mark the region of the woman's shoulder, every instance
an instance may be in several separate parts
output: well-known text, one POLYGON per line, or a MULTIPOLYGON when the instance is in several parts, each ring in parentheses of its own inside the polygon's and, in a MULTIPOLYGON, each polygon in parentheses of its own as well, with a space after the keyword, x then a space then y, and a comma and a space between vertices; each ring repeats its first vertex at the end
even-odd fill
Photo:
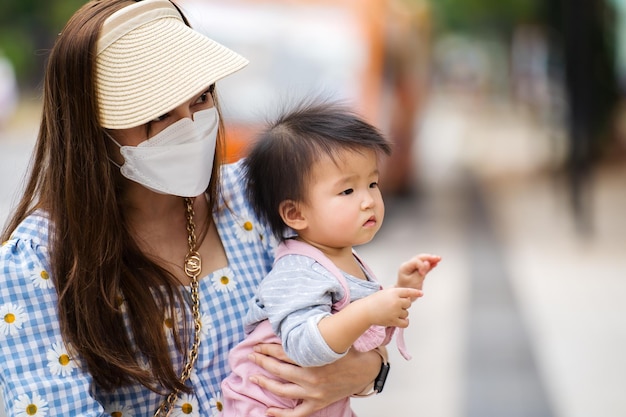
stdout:
POLYGON ((248 202, 245 196, 245 178, 243 168, 243 159, 233 163, 222 165, 220 174, 221 176, 220 192, 223 199, 229 206, 234 205, 244 205, 248 202))
POLYGON ((38 310, 37 317, 48 317, 54 314, 54 300, 56 296, 50 268, 50 260, 48 248, 49 220, 45 214, 37 212, 25 218, 12 233, 9 239, 0 245, 0 309, 19 309, 15 311, 33 313, 38 310))
POLYGON ((251 214, 251 208, 248 202, 245 191, 245 179, 242 167, 242 161, 223 165, 221 169, 220 178, 220 200, 218 208, 218 212, 219 216, 236 217, 248 218, 251 214))
POLYGON ((267 250, 272 253, 276 243, 267 226, 259 221, 251 207, 245 192, 245 178, 243 170, 243 160, 234 163, 223 165, 221 171, 220 202, 216 215, 216 219, 224 233, 220 235, 225 239, 232 239, 234 244, 239 248, 239 243, 248 244, 259 242, 267 250))
POLYGON ((49 231, 50 225, 48 217, 45 212, 38 210, 26 217, 15 229, 11 234, 9 238, 6 242, 2 242, 2 246, 5 246, 13 242, 20 241, 29 241, 38 246, 47 246, 48 242, 49 231))
POLYGON ((25 218, 10 235, 9 239, 2 243, 0 247, 0 263, 2 267, 0 270, 3 274, 11 270, 25 268, 31 269, 43 263, 48 264, 48 247, 49 229, 50 225, 47 215, 43 212, 37 211, 25 218))

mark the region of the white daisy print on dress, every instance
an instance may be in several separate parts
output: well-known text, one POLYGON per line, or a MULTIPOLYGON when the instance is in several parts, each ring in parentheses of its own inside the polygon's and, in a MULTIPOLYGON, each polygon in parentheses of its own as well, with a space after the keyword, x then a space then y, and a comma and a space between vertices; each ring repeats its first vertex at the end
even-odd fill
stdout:
POLYGON ((8 303, 0 306, 0 334, 12 336, 18 334, 18 332, 22 327, 27 318, 27 316, 22 307, 16 304, 8 303))
POLYGON ((199 417, 199 407, 197 399, 192 395, 186 394, 182 394, 177 400, 171 413, 172 417, 186 417, 188 416, 199 417))
POLYGON ((45 269, 38 267, 32 271, 31 280, 34 286, 38 288, 45 289, 49 289, 53 287, 53 284, 49 274, 45 269))
POLYGON ((212 321, 209 315, 205 313, 203 313, 200 318, 201 322, 201 331, 200 333, 203 338, 206 338, 209 334, 209 330, 212 329, 213 325, 212 326, 212 321))
POLYGON ((179 309, 175 309, 175 317, 172 317, 169 310, 167 310, 165 314, 166 314, 164 319, 163 324, 167 334, 172 334, 172 332, 174 328, 177 323, 181 323, 183 318, 182 313, 179 309))
POLYGON ((223 292, 228 292, 233 291, 237 286, 237 282, 233 279, 234 273, 229 267, 225 267, 214 272, 211 279, 213 287, 217 290, 223 292))
POLYGON ((37 393, 33 393, 31 397, 26 394, 21 394, 15 402, 14 407, 16 417, 44 417, 48 415, 48 402, 37 393))
POLYGON ((51 373, 56 376, 60 375, 64 377, 71 375, 76 366, 75 362, 73 361, 68 349, 65 346, 63 342, 53 343, 51 350, 50 348, 47 353, 48 367, 51 373))
POLYGON ((214 397, 210 399, 209 404, 211 408, 211 414, 212 416, 216 416, 222 413, 223 409, 223 405, 221 392, 218 392, 214 397))
POLYGON ((236 224, 235 229, 236 236, 239 241, 243 243, 252 243, 259 239, 260 236, 251 217, 244 214, 243 216, 239 218, 236 224))
POLYGON ((134 417, 134 413, 132 408, 130 406, 122 404, 116 401, 110 404, 105 407, 105 412, 111 415, 111 417, 134 417))
POLYGON ((150 365, 149 361, 144 357, 142 356, 137 358, 137 362, 139 367, 144 370, 148 370, 150 369, 150 365))

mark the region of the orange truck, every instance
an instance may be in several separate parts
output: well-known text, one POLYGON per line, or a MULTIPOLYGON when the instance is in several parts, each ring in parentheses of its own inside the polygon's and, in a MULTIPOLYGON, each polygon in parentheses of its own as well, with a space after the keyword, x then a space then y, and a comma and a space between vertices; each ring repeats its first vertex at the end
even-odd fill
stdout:
POLYGON ((412 145, 427 85, 429 18, 427 2, 417 0, 274 0, 178 0, 194 28, 248 58, 251 62, 244 70, 218 83, 219 100, 227 130, 227 160, 232 161, 245 156, 246 148, 259 128, 278 111, 307 97, 331 98, 346 103, 385 133, 394 144, 393 155, 386 160, 381 176, 381 187, 386 194, 398 194, 410 191, 414 165, 412 145))

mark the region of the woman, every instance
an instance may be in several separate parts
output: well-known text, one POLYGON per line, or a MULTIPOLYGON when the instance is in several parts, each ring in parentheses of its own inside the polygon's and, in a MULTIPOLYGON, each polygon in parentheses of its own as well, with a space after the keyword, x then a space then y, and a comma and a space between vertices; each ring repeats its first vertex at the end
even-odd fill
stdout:
MULTIPOLYGON (((252 215, 241 188, 240 164, 221 166, 221 128, 214 83, 248 64, 244 58, 190 29, 175 5, 165 0, 93 0, 77 11, 60 34, 50 56, 44 84, 43 114, 32 166, 25 192, 3 235, 0 261, 0 384, 8 416, 45 415, 104 415, 121 416, 172 415, 213 415, 221 409, 219 385, 227 373, 227 352, 243 338, 242 318, 254 290, 271 265, 274 252, 267 232, 252 215)), ((291 382, 280 384, 258 375, 254 380, 277 395, 303 400, 294 410, 269 409, 267 414, 279 416, 305 416, 342 397, 364 390, 377 374, 382 362, 378 353, 352 354, 335 365, 309 370, 281 361, 287 359, 279 345, 259 345, 254 360, 266 370, 291 382)))

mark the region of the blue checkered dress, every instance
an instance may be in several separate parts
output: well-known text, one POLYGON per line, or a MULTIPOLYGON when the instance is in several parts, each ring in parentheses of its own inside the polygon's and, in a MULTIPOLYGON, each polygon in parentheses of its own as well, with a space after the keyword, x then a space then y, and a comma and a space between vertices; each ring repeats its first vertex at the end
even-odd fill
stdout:
MULTIPOLYGON (((45 213, 37 212, 27 218, 0 249, 0 391, 9 417, 46 416, 88 416, 111 415, 118 417, 138 417, 151 416, 163 398, 140 385, 131 385, 109 394, 95 385, 90 375, 76 365, 80 359, 72 356, 71 349, 63 344, 56 311, 57 296, 48 272, 50 268, 47 244, 49 224, 45 213)), ((220 382, 228 373, 227 358, 229 350, 243 338, 243 318, 257 285, 270 268, 273 260, 273 245, 266 230, 259 225, 243 196, 240 163, 224 166, 222 173, 223 194, 227 206, 217 210, 214 215, 228 259, 228 267, 211 273, 200 280, 201 310, 203 324, 199 356, 189 384, 193 386, 194 395, 181 395, 171 416, 215 416, 221 409, 220 382)), ((173 343, 170 354, 177 359, 173 343)))

